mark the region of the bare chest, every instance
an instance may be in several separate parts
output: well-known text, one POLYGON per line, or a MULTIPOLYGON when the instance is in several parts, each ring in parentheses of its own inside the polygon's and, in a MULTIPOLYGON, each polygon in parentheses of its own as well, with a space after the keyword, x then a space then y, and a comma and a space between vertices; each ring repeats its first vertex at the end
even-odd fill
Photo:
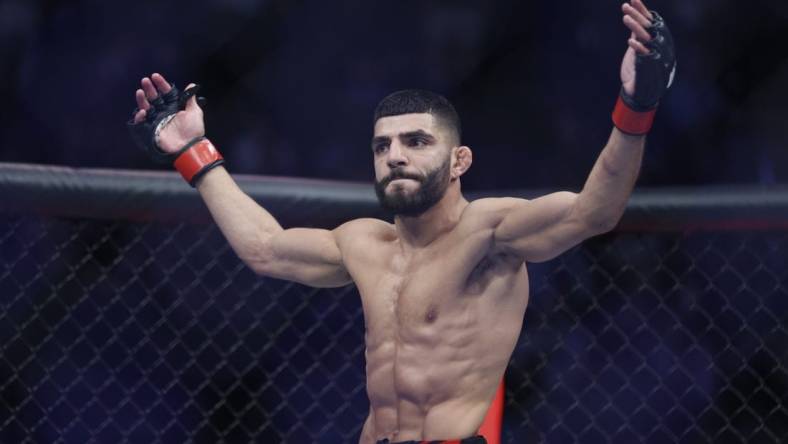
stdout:
POLYGON ((447 324, 484 322, 484 300, 505 299, 510 292, 527 291, 523 266, 507 258, 484 256, 480 258, 458 251, 432 251, 409 257, 399 254, 394 254, 376 263, 367 263, 365 268, 354 277, 362 297, 369 341, 397 338, 402 341, 411 338, 423 341, 425 337, 445 329, 447 324))
POLYGON ((400 325, 413 326, 433 324, 452 301, 461 298, 462 286, 456 277, 437 266, 424 266, 422 267, 408 267, 403 270, 390 269, 378 271, 379 277, 373 285, 360 287, 360 291, 367 307, 367 315, 374 320, 373 324, 387 324, 395 322, 400 325))

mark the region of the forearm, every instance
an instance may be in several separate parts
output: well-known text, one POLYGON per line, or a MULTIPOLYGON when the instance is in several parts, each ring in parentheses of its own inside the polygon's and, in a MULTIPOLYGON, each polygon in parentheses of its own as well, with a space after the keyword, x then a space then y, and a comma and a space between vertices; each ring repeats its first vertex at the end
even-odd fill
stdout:
POLYGON ((674 79, 676 62, 672 35, 663 18, 645 6, 641 0, 633 0, 622 5, 624 24, 630 29, 631 35, 621 67, 622 86, 612 117, 615 127, 606 146, 600 155, 582 191, 576 200, 576 213, 596 231, 606 231, 613 228, 623 213, 639 171, 645 143, 645 135, 650 131, 658 105, 674 79))
POLYGON ((602 232, 612 229, 619 220, 623 213, 639 172, 645 144, 645 136, 634 136, 626 134, 614 128, 607 144, 599 156, 582 190, 577 197, 574 208, 576 215, 596 230, 602 232))
POLYGON ((197 188, 219 228, 238 256, 247 264, 258 262, 265 252, 265 246, 269 237, 283 229, 272 215, 241 190, 224 167, 216 167, 204 175, 197 184, 197 188))

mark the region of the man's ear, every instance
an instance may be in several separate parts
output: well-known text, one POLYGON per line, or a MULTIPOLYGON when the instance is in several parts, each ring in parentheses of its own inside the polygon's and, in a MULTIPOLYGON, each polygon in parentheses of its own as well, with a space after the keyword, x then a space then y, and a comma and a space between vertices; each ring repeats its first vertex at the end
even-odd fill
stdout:
POLYGON ((473 159, 472 150, 467 146, 461 146, 452 148, 451 161, 451 179, 456 179, 463 175, 471 166, 473 159))

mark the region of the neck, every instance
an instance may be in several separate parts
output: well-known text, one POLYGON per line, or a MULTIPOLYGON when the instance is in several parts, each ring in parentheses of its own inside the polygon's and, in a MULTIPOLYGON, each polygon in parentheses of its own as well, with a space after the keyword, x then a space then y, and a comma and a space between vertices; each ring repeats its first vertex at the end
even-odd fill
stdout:
POLYGON ((396 216, 394 221, 398 236, 404 247, 415 248, 423 247, 428 245, 444 233, 452 229, 457 224, 464 209, 468 202, 460 192, 458 183, 457 186, 450 186, 439 202, 422 214, 416 217, 396 216))

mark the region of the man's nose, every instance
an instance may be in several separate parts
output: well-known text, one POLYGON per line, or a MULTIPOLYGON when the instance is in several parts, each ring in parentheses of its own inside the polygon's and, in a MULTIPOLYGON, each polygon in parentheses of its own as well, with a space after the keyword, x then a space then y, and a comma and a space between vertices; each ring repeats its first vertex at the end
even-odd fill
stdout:
POLYGON ((402 166, 407 165, 408 161, 403 148, 400 143, 395 142, 390 145, 388 152, 387 163, 389 167, 393 169, 402 166))

